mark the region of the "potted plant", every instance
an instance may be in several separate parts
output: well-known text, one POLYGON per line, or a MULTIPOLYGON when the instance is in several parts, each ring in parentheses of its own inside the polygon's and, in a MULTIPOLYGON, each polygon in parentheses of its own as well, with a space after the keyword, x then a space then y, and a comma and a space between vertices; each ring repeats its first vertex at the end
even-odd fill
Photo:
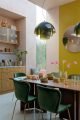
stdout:
POLYGON ((22 60, 25 54, 27 54, 27 52, 28 51, 24 50, 15 49, 14 52, 16 56, 17 63, 18 65, 22 65, 22 60))

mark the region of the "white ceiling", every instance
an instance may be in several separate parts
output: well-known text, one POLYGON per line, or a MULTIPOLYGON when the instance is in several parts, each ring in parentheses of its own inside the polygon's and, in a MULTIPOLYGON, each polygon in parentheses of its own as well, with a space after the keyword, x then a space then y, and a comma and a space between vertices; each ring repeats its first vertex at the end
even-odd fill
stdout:
POLYGON ((0 15, 2 15, 2 16, 11 18, 15 20, 25 17, 24 16, 19 15, 15 13, 9 11, 2 8, 0 8, 0 15))
POLYGON ((27 0, 43 8, 49 10, 47 9, 51 9, 58 6, 69 3, 77 0, 27 0), (43 4, 44 2, 44 6, 43 4))

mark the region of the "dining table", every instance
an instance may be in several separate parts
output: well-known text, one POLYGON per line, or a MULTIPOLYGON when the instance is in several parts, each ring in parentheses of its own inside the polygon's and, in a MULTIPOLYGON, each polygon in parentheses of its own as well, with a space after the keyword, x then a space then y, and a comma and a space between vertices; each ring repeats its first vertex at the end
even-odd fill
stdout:
MULTIPOLYGON (((64 90, 62 91, 67 90, 70 92, 72 91, 73 92, 74 100, 73 105, 74 103, 74 112, 72 116, 73 116, 72 120, 80 120, 80 80, 77 80, 67 79, 63 81, 59 81, 49 80, 46 82, 42 82, 40 79, 36 80, 29 79, 25 79, 24 82, 27 82, 31 84, 34 84, 34 86, 38 84, 50 87, 58 88, 64 90), (78 96, 78 103, 77 100, 77 94, 78 96), (75 107, 79 106, 78 107, 78 108, 75 107), (78 111, 78 115, 77 113, 78 111)), ((35 88, 34 90, 34 95, 35 93, 35 88)))

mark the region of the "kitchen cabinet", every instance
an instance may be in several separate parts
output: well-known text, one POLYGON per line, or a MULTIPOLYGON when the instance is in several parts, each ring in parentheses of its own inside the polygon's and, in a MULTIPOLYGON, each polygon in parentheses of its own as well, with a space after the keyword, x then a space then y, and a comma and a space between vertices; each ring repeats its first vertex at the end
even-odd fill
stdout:
POLYGON ((14 44, 17 45, 18 43, 18 32, 15 30, 10 28, 4 27, 0 27, 0 43, 10 44, 14 44))
POLYGON ((13 82, 10 78, 13 78, 14 77, 14 73, 19 72, 24 72, 25 74, 26 71, 25 66, 16 66, 14 67, 6 67, 0 68, 0 93, 5 93, 6 92, 13 91, 14 88, 13 85, 14 87, 13 82))

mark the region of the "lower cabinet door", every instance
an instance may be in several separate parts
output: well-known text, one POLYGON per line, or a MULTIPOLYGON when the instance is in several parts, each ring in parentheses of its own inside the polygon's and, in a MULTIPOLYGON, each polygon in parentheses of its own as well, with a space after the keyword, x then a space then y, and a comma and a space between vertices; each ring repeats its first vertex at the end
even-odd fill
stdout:
POLYGON ((14 67, 12 68, 1 68, 0 71, 0 92, 5 92, 14 90, 14 87, 13 80, 9 79, 14 77, 14 73, 19 72, 25 72, 25 67, 14 67))

